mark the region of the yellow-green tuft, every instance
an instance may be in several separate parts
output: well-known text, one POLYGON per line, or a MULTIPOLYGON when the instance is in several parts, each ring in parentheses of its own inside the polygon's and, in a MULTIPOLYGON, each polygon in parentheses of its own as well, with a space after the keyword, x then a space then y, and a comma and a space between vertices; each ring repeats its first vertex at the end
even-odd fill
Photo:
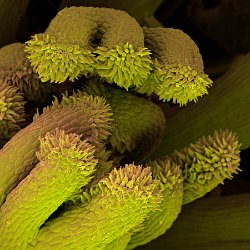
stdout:
POLYGON ((204 136, 195 143, 180 151, 176 151, 171 155, 166 157, 166 159, 176 162, 182 168, 184 179, 184 192, 183 203, 185 204, 203 196, 218 185, 223 183, 226 178, 232 179, 232 174, 239 172, 240 152, 240 145, 238 142, 236 134, 227 130, 219 130, 221 131, 216 131, 211 135, 206 137, 204 136))
POLYGON ((55 38, 48 34, 37 34, 30 40, 26 42, 26 46, 25 51, 29 54, 28 58, 30 61, 32 66, 38 74, 40 78, 43 82, 49 81, 58 83, 62 83, 67 79, 74 81, 79 75, 83 75, 87 76, 90 72, 94 71, 92 66, 94 62, 93 56, 89 50, 83 49, 78 45, 72 45, 65 41, 65 44, 57 42, 55 38))
POLYGON ((149 196, 147 195, 153 196, 153 195, 156 191, 158 185, 158 181, 153 179, 151 171, 149 167, 145 168, 144 169, 141 165, 137 166, 133 164, 126 164, 124 168, 120 167, 119 169, 115 169, 110 173, 108 177, 102 180, 101 179, 101 183, 105 185, 111 192, 116 191, 114 190, 120 191, 121 188, 128 193, 131 192, 137 193, 137 195, 144 196, 142 195, 149 196))
POLYGON ((40 161, 47 159, 51 162, 53 161, 57 162, 60 161, 64 165, 70 165, 79 168, 79 174, 83 177, 80 179, 84 180, 83 186, 87 184, 93 177, 94 170, 98 160, 94 158, 95 151, 93 146, 89 143, 86 140, 82 141, 80 136, 74 133, 67 134, 62 130, 57 129, 52 133, 47 133, 44 138, 40 138, 40 150, 36 153, 37 157, 40 161))
POLYGON ((154 178, 159 180, 160 182, 160 186, 161 190, 165 192, 165 194, 172 194, 177 191, 177 192, 179 191, 175 189, 179 186, 179 184, 183 182, 183 178, 181 169, 179 165, 178 165, 174 162, 170 160, 164 161, 160 159, 156 160, 147 162, 147 166, 150 166, 154 178))
POLYGON ((158 62, 157 59, 154 59, 152 65, 151 64, 152 70, 148 77, 142 84, 142 85, 135 87, 135 89, 138 93, 150 95, 155 92, 158 86, 162 81, 162 73, 161 66, 158 62))
POLYGON ((172 100, 174 104, 177 103, 181 106, 186 104, 192 101, 197 102, 198 98, 203 95, 208 93, 207 88, 213 83, 206 74, 202 74, 198 73, 195 69, 193 69, 189 66, 185 66, 181 64, 178 63, 164 66, 161 70, 161 75, 162 81, 157 86, 155 93, 159 96, 159 100, 168 101, 172 100))
POLYGON ((113 48, 99 47, 95 52, 97 55, 96 62, 96 66, 95 66, 97 74, 104 78, 111 83, 115 82, 119 86, 125 88, 127 91, 130 86, 141 86, 143 82, 147 79, 150 73, 151 67, 150 51, 146 48, 139 48, 135 50, 132 44, 127 43, 123 45, 117 45, 113 48))
POLYGON ((133 249, 139 245, 143 245, 158 237, 166 232, 166 230, 170 228, 180 212, 181 211, 183 195, 183 179, 182 172, 179 166, 175 162, 169 161, 155 160, 147 163, 147 166, 149 166, 153 174, 153 178, 159 181, 159 187, 162 193, 163 197, 161 202, 158 207, 158 209, 150 212, 148 217, 139 225, 135 228, 131 236, 131 239, 126 249, 133 249))
POLYGON ((181 106, 186 104, 191 101, 197 101, 198 97, 208 93, 207 89, 211 84, 212 82, 206 74, 204 74, 203 67, 203 62, 198 48, 194 41, 186 34, 181 30, 170 28, 163 28, 159 27, 157 28, 143 28, 145 40, 145 46, 151 50, 154 63, 152 72, 153 76, 151 77, 149 82, 146 81, 145 85, 137 90, 141 93, 151 94, 153 92, 157 94, 161 100, 166 101, 172 100, 174 103, 178 103, 181 106))
POLYGON ((24 106, 25 102, 23 100, 23 94, 19 92, 19 88, 9 86, 8 84, 0 81, 0 139, 3 140, 9 139, 17 132, 21 129, 22 124, 25 120, 25 115, 24 106))

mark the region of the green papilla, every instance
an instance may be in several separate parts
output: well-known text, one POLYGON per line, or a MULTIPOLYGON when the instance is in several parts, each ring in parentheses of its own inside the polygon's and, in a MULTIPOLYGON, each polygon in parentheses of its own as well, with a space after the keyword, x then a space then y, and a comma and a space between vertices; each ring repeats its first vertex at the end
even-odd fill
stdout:
POLYGON ((137 88, 137 91, 141 93, 151 94, 153 92, 157 94, 161 100, 166 101, 173 100, 174 103, 177 103, 181 106, 186 104, 191 101, 197 101, 197 98, 208 93, 207 88, 211 85, 212 81, 208 77, 203 70, 203 62, 197 46, 189 36, 180 30, 171 28, 143 28, 145 38, 145 46, 149 48, 152 53, 152 57, 154 62, 152 76, 148 78, 142 86, 137 88))
POLYGON ((94 97, 85 95, 83 98, 69 98, 65 96, 60 104, 56 100, 51 107, 45 108, 43 114, 34 116, 34 121, 16 134, 3 148, 0 152, 0 174, 2 177, 0 181, 0 205, 4 202, 6 196, 18 183, 22 179, 28 174, 38 161, 35 154, 39 147, 39 137, 43 137, 48 132, 52 132, 57 128, 65 131, 65 133, 72 132, 79 134, 93 143, 101 147, 100 143, 110 135, 111 125, 111 116, 112 114, 109 107, 105 104, 105 100, 99 97, 94 97))
POLYGON ((136 20, 123 11, 106 8, 80 7, 72 7, 61 10, 51 22, 44 34, 37 34, 31 40, 26 43, 26 51, 33 67, 34 67, 42 81, 51 81, 60 83, 64 81, 68 78, 73 81, 79 76, 83 75, 87 76, 91 73, 96 73, 105 78, 111 82, 115 82, 120 86, 127 88, 134 84, 139 86, 148 76, 151 69, 150 65, 151 61, 149 56, 150 52, 144 47, 144 41, 143 32, 136 20))
POLYGON ((12 87, 10 86, 5 82, 0 79, 0 146, 5 143, 6 140, 8 140, 20 130, 22 125, 25 120, 25 115, 24 108, 25 102, 23 99, 23 95, 19 90, 17 87, 12 87))
POLYGON ((39 232, 40 228, 53 212, 75 192, 79 190, 83 186, 87 185, 93 176, 94 169, 98 161, 94 156, 94 147, 86 141, 81 141, 80 135, 74 134, 66 134, 58 129, 53 133, 47 133, 45 138, 40 139, 40 148, 37 154, 39 161, 35 167, 12 191, 8 196, 0 211, 0 245, 2 249, 27 249, 28 245, 36 238, 39 232))
MULTIPOLYGON (((150 169, 130 164, 123 168, 115 169, 106 177, 99 182, 96 188, 98 189, 95 195, 87 202, 77 206, 74 206, 61 214, 60 217, 50 220, 40 231, 36 240, 31 244, 29 249, 84 249, 88 250, 107 249, 109 245, 113 247, 118 242, 123 241, 121 237, 125 236, 125 243, 129 237, 128 232, 140 223, 153 210, 157 209, 158 205, 162 199, 158 181, 153 179, 150 169)), ((117 249, 121 249, 126 244, 121 244, 117 249)))
POLYGON ((162 158, 166 161, 172 161, 179 165, 183 171, 184 185, 183 204, 189 203, 203 196, 212 190, 218 185, 223 183, 226 178, 232 179, 232 174, 239 172, 240 152, 240 146, 236 134, 227 130, 222 130, 218 131, 215 131, 212 135, 204 136, 194 143, 180 151, 176 151, 173 153, 162 158))

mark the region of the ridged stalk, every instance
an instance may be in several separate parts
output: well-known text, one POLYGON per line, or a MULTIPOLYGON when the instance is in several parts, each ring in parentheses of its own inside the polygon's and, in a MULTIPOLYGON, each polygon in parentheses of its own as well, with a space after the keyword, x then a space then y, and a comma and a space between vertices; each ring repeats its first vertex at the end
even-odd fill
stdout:
POLYGON ((158 188, 159 182, 152 179, 151 173, 149 168, 144 168, 130 164, 122 168, 113 170, 108 176, 101 180, 98 187, 97 195, 90 198, 89 202, 72 208, 61 215, 61 216, 50 221, 42 228, 36 240, 30 245, 31 249, 54 249, 52 250, 71 249, 98 250, 105 248, 109 244, 132 230, 136 226, 142 222, 144 218, 148 215, 150 211, 157 209, 158 205, 162 199, 160 190, 158 188))
POLYGON ((110 108, 106 105, 104 100, 98 97, 94 98, 91 96, 86 96, 78 99, 64 97, 60 105, 56 100, 52 107, 44 109, 43 114, 35 117, 34 121, 29 125, 17 133, 0 151, 0 206, 4 202, 6 195, 28 174, 38 161, 35 154, 39 147, 39 137, 43 137, 48 132, 52 132, 57 128, 63 130, 67 133, 76 133, 84 137, 89 139, 90 142, 96 143, 108 137, 110 128, 110 117, 111 115, 110 108))
POLYGON ((185 250, 193 250, 204 249, 209 250, 211 249, 222 250, 226 249, 245 250, 249 249, 250 243, 250 213, 250 194, 242 194, 238 195, 221 197, 210 197, 198 200, 183 207, 181 214, 173 226, 164 236, 140 249, 147 250, 151 249, 158 250, 166 249, 185 250))
POLYGON ((154 178, 160 181, 160 188, 163 194, 163 198, 159 206, 157 211, 152 211, 146 219, 136 228, 132 234, 126 250, 133 249, 137 246, 145 244, 155 239, 166 232, 170 228, 180 212, 181 211, 183 195, 183 180, 182 173, 180 167, 176 164, 170 161, 163 161, 159 160, 157 161, 153 161, 148 163, 153 173, 154 178))
POLYGON ((94 157, 94 147, 86 141, 81 141, 80 135, 74 134, 65 134, 64 131, 56 130, 55 133, 48 133, 45 137, 40 140, 40 150, 36 153, 40 161, 27 177, 21 181, 17 187, 8 195, 6 201, 1 208, 0 213, 0 241, 1 249, 14 249, 25 250, 30 242, 36 237, 42 225, 57 208, 70 196, 88 183, 93 176, 94 169, 98 161, 94 157))

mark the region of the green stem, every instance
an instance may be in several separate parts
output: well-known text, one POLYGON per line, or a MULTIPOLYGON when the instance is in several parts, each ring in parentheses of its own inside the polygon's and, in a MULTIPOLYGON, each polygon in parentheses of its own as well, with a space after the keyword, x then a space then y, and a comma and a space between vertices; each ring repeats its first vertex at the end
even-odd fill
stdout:
POLYGON ((149 212, 156 209, 161 201, 161 194, 158 188, 158 181, 152 179, 151 173, 149 168, 138 167, 131 164, 117 170, 113 170, 108 176, 100 181, 99 192, 95 197, 90 197, 89 202, 72 207, 63 213, 58 217, 49 221, 44 226, 40 231, 37 239, 32 242, 29 249, 52 249, 56 250, 67 249, 77 249, 92 250, 111 249, 114 246, 110 245, 111 248, 107 248, 110 243, 116 240, 121 240, 120 237, 124 236, 124 242, 120 242, 123 247, 129 238, 129 232, 146 218, 149 212))
POLYGON ((106 247, 101 250, 125 250, 128 243, 131 237, 131 233, 126 233, 124 234, 107 245, 106 246, 106 247))
POLYGON ((220 197, 210 197, 198 200, 183 207, 182 212, 173 226, 165 235, 157 240, 152 242, 142 249, 144 250, 153 249, 155 250, 166 249, 187 250, 192 249, 238 249, 249 249, 250 239, 250 216, 249 212, 250 208, 250 193, 237 195, 220 197))
POLYGON ((30 242, 38 235, 41 226, 58 207, 83 186, 87 185, 90 180, 95 168, 97 161, 93 156, 94 152, 93 146, 85 141, 82 142, 80 136, 73 134, 66 134, 62 131, 57 130, 55 134, 48 134, 41 142, 41 147, 38 153, 41 160, 26 178, 22 180, 19 184, 8 196, 0 211, 0 244, 3 249, 14 249, 25 250, 30 242))
POLYGON ((99 98, 85 97, 80 97, 77 99, 64 97, 60 105, 55 101, 52 107, 44 109, 43 114, 35 118, 32 123, 20 131, 14 136, 11 139, 0 151, 0 206, 3 203, 7 195, 32 169, 38 161, 35 154, 39 147, 39 137, 43 137, 48 132, 52 132, 57 128, 63 130, 67 133, 73 132, 77 134, 82 134, 84 138, 88 138, 90 142, 96 143, 101 142, 104 137, 109 135, 108 131, 110 130, 110 115, 111 115, 109 107, 105 105, 104 100, 99 98))

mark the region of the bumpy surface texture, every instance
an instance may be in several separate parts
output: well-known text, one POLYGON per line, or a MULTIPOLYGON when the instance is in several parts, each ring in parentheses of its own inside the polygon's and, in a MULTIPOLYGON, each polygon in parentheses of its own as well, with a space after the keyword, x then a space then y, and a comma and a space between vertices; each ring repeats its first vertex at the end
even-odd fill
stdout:
POLYGON ((183 205, 203 196, 239 170, 240 152, 240 145, 235 134, 227 130, 215 131, 213 135, 202 138, 188 147, 159 159, 149 160, 149 156, 159 143, 165 132, 166 124, 164 113, 158 104, 159 100, 176 102, 181 106, 196 100, 206 93, 212 82, 203 71, 203 62, 197 46, 188 35, 179 30, 170 28, 141 28, 135 19, 123 11, 105 8, 83 7, 71 7, 59 11, 44 33, 34 35, 26 44, 16 43, 0 48, 0 148, 3 139, 10 139, 0 151, 0 248, 4 250, 78 250, 128 250, 148 243, 166 232, 178 217, 183 205), (51 106, 46 107, 52 100, 52 93, 56 96, 51 106), (36 107, 40 110, 30 121, 36 107))
POLYGON ((43 137, 48 132, 52 132, 57 128, 65 131, 65 133, 69 133, 73 132, 83 136, 83 138, 87 138, 91 143, 97 143, 107 138, 111 129, 111 112, 109 106, 106 105, 104 100, 98 97, 85 96, 82 98, 70 98, 64 97, 60 105, 56 99, 52 107, 44 109, 43 114, 35 117, 34 122, 29 125, 17 133, 3 148, 0 152, 0 174, 2 177, 0 181, 0 205, 4 202, 6 196, 19 181, 25 177, 38 161, 35 154, 39 146, 39 137, 43 137))
POLYGON ((163 112, 158 106, 150 101, 143 98, 137 97, 131 93, 127 93, 119 89, 112 88, 107 86, 95 79, 89 81, 89 85, 83 86, 85 91, 90 94, 104 97, 111 108, 113 113, 113 125, 112 123, 113 130, 109 140, 113 148, 118 150, 120 153, 129 152, 133 155, 133 159, 139 158, 143 158, 150 153, 150 150, 154 149, 158 144, 165 131, 166 124, 163 112))
POLYGON ((11 86, 17 87, 24 95, 27 100, 31 100, 42 103, 46 99, 45 97, 53 91, 53 86, 47 86, 46 84, 42 83, 38 76, 34 70, 31 66, 29 61, 27 58, 27 53, 24 53, 25 45, 20 43, 13 43, 5 46, 0 49, 0 84, 5 83, 11 86))
POLYGON ((160 184, 160 189, 163 194, 163 199, 159 205, 158 210, 150 212, 148 217, 139 225, 135 228, 128 245, 126 249, 134 249, 136 246, 143 245, 155 239, 166 232, 170 228, 180 212, 181 211, 183 195, 183 181, 182 172, 180 168, 176 163, 169 161, 164 161, 159 160, 153 161, 147 163, 148 167, 149 165, 155 179, 159 180, 160 184))
POLYGON ((107 177, 102 179, 99 183, 95 196, 90 199, 87 203, 72 208, 62 214, 59 218, 53 219, 42 228, 37 239, 31 244, 31 249, 85 249, 87 250, 102 249, 115 240, 128 232, 134 227, 143 221, 149 212, 157 208, 162 198, 160 190, 158 188, 158 181, 153 179, 149 168, 144 168, 130 164, 122 168, 113 170, 107 177))
POLYGON ((53 133, 47 133, 45 137, 40 140, 40 150, 36 153, 40 161, 24 180, 22 180, 18 185, 8 196, 5 203, 1 208, 0 215, 0 244, 2 249, 27 249, 28 244, 36 237, 42 225, 57 208, 71 195, 89 182, 94 171, 97 161, 94 157, 94 147, 85 141, 81 141, 77 134, 66 134, 62 131, 57 130, 53 133))
POLYGON ((134 84, 139 85, 147 78, 151 68, 150 65, 151 61, 149 57, 150 52, 144 47, 144 41, 143 32, 136 20, 123 11, 105 8, 79 7, 63 8, 51 22, 45 33, 36 35, 29 41, 27 42, 26 51, 29 55, 28 57, 42 81, 51 81, 61 83, 67 79, 74 80, 80 75, 88 75, 94 72, 105 78, 110 82, 114 82, 123 87, 127 88, 134 84))
POLYGON ((24 107, 25 103, 23 100, 23 95, 19 90, 18 88, 9 86, 7 83, 3 82, 0 79, 0 145, 10 138, 21 129, 21 125, 25 120, 25 114, 24 107))
POLYGON ((183 172, 184 180, 184 188, 183 205, 203 196, 225 180, 227 178, 231 179, 233 174, 240 170, 239 168, 240 156, 240 145, 235 134, 232 132, 227 130, 223 131, 219 131, 215 131, 214 134, 206 137, 205 136, 198 140, 197 142, 182 150, 165 157, 165 160, 169 160, 175 162, 180 166, 183 172))
POLYGON ((145 44, 152 52, 152 57, 156 59, 154 67, 154 76, 148 79, 145 84, 147 87, 138 88, 138 92, 150 94, 152 90, 151 85, 155 86, 154 91, 159 97, 162 100, 172 101, 181 105, 184 105, 191 101, 197 101, 197 98, 208 93, 207 88, 211 85, 212 81, 208 77, 203 71, 203 62, 197 46, 189 36, 180 30, 169 28, 144 28, 145 44))

